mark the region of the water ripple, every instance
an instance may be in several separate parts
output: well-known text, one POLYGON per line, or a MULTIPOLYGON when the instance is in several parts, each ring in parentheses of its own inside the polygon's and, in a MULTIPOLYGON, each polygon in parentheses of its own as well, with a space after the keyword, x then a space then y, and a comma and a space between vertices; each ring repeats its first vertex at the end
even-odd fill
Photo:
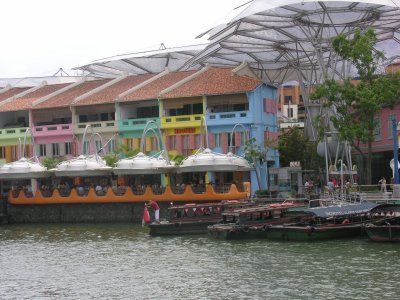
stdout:
POLYGON ((71 225, 33 225, 0 227, 0 250, 1 272, 0 299, 220 299, 399 299, 399 260, 400 256, 399 245, 371 243, 363 239, 307 243, 274 242, 263 240, 241 241, 216 241, 203 236, 171 237, 150 237, 145 229, 127 224, 75 224, 71 225))

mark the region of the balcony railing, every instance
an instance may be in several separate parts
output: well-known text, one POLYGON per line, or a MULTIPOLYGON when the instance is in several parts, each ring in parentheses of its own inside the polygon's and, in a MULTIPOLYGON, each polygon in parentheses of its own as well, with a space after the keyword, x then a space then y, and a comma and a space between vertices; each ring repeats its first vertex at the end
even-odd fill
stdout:
POLYGON ((24 137, 27 127, 21 127, 19 128, 6 128, 0 129, 0 139, 12 139, 16 138, 16 139, 24 137))
POLYGON ((239 123, 251 123, 253 120, 253 114, 249 111, 235 111, 233 112, 209 113, 206 116, 207 124, 210 125, 214 125, 218 124, 220 125, 224 124, 239 123))
POLYGON ((202 114, 197 114, 199 115, 188 115, 174 116, 162 117, 161 120, 161 127, 165 128, 169 128, 182 127, 187 126, 196 127, 201 125, 201 120, 203 116, 202 114))
MULTIPOLYGON (((159 118, 138 118, 136 119, 126 119, 118 121, 118 127, 119 131, 129 131, 140 130, 140 131, 144 130, 145 125, 150 121, 154 121, 158 123, 159 125, 159 118)), ((151 127, 155 127, 155 125, 151 125, 151 127)))
POLYGON ((72 124, 53 124, 55 125, 51 125, 35 126, 33 128, 33 135, 36 137, 59 135, 72 134, 73 130, 73 128, 72 124))
POLYGON ((91 127, 95 129, 98 132, 114 132, 117 128, 117 121, 113 120, 109 120, 111 121, 105 121, 89 122, 79 123, 75 125, 75 129, 77 133, 83 133, 87 125, 91 125, 91 127))

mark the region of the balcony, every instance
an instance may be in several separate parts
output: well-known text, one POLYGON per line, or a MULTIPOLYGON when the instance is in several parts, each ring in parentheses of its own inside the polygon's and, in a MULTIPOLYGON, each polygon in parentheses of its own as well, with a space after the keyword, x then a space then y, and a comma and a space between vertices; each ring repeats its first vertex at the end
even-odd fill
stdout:
POLYGON ((33 128, 33 133, 34 137, 46 137, 53 136, 68 135, 72 135, 73 131, 73 127, 72 124, 53 124, 55 125, 51 125, 35 126, 33 128))
POLYGON ((201 124, 201 120, 203 116, 203 114, 199 114, 197 115, 186 115, 176 116, 162 117, 161 120, 161 128, 170 128, 189 127, 199 127, 201 124))
POLYGON ((6 128, 0 129, 0 140, 4 140, 9 139, 13 140, 14 139, 18 140, 20 138, 24 138, 27 127, 22 127, 18 128, 6 128))
POLYGON ((113 120, 109 120, 111 121, 102 121, 90 122, 78 123, 76 124, 74 129, 74 133, 79 134, 83 134, 87 125, 91 125, 92 128, 98 133, 114 133, 118 130, 117 121, 113 120))
MULTIPOLYGON (((120 132, 135 131, 143 131, 146 124, 150 121, 155 121, 158 125, 159 123, 159 118, 155 117, 151 118, 147 118, 129 119, 119 120, 118 123, 118 128, 120 132)), ((156 128, 155 124, 151 124, 150 128, 156 128)))
POLYGON ((232 111, 232 112, 210 113, 206 115, 206 121, 208 126, 223 125, 230 125, 238 123, 247 124, 253 123, 254 121, 252 112, 248 111, 232 111))

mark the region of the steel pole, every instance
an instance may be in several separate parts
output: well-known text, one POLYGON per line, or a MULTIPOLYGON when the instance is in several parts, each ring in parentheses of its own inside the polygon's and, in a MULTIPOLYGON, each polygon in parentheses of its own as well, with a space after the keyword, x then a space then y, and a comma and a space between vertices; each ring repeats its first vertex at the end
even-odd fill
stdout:
POLYGON ((399 180, 398 165, 399 164, 398 157, 398 146, 397 127, 397 123, 396 118, 392 120, 392 129, 393 145, 393 149, 394 167, 394 184, 399 184, 399 180))

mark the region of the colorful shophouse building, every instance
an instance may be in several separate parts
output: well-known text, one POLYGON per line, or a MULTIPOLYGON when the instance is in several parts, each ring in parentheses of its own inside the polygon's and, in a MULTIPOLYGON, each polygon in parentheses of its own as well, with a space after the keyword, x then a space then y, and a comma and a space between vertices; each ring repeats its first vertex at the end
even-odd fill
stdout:
POLYGON ((109 79, 88 81, 83 78, 81 81, 65 86, 63 89, 37 100, 32 103, 31 110, 31 124, 36 146, 36 152, 39 157, 51 157, 56 158, 63 157, 67 159, 77 156, 81 154, 81 150, 79 141, 76 135, 75 127, 77 124, 72 105, 76 98, 105 84, 110 81, 109 79))
MULTIPOLYGON (((32 134, 34 135, 35 126, 33 122, 31 106, 35 101, 58 91, 65 89, 70 84, 60 84, 48 85, 44 82, 36 87, 27 89, 23 92, 15 95, 7 99, 0 102, 0 122, 1 138, 2 157, 5 162, 11 162, 19 159, 19 149, 18 145, 22 143, 26 132, 28 128, 32 129, 32 134)), ((24 155, 28 157, 32 156, 32 150, 28 145, 24 155)), ((27 135, 27 143, 30 143, 31 135, 27 135)))
MULTIPOLYGON (((21 134, 7 140, 0 135, 1 146, 6 147, 18 145, 18 139, 29 124, 32 129, 39 156, 61 156, 68 157, 81 155, 82 134, 88 124, 103 137, 103 145, 96 145, 96 149, 83 148, 85 152, 96 151, 106 143, 105 152, 112 152, 118 144, 124 144, 133 149, 138 149, 145 124, 151 119, 160 125, 164 143, 171 156, 179 154, 186 156, 193 154, 201 145, 200 138, 204 120, 207 127, 209 147, 216 152, 225 153, 229 151, 239 154, 243 153, 243 147, 246 141, 245 130, 262 147, 267 139, 277 137, 277 112, 276 89, 250 77, 236 75, 233 69, 212 68, 207 67, 198 71, 170 72, 167 70, 159 74, 151 74, 136 76, 122 76, 115 79, 107 79, 88 81, 84 80, 71 84, 56 85, 39 87, 24 90, 6 91, 0 93, 0 113, 7 117, 1 119, 0 132, 10 124, 22 124, 17 127, 21 134), (20 98, 9 98, 17 94, 20 98)), ((267 166, 279 167, 278 152, 271 149, 262 165, 261 171, 262 184, 259 188, 254 172, 238 174, 204 174, 205 183, 220 180, 224 182, 245 181, 252 180, 252 191, 267 188, 267 166)), ((145 139, 145 152, 153 152, 159 150, 153 132, 149 132, 145 139)), ((170 178, 161 177, 162 184, 168 183, 170 178)), ((18 159, 10 156, 7 161, 18 159)))
MULTIPOLYGON (((267 138, 277 137, 277 120, 276 89, 253 78, 235 75, 234 69, 210 68, 206 67, 166 90, 160 94, 160 102, 162 107, 161 126, 164 132, 168 149, 189 155, 200 146, 201 120, 204 115, 207 127, 209 147, 215 152, 224 153, 232 152, 238 154, 243 154, 246 137, 254 138, 257 144, 263 147, 267 138)), ((261 167, 262 186, 258 187, 255 171, 251 172, 252 192, 267 188, 267 179, 266 168, 268 160, 270 166, 279 166, 277 151, 271 149, 261 167)), ((204 181, 224 183, 250 180, 248 172, 220 173, 208 172, 204 181)))

